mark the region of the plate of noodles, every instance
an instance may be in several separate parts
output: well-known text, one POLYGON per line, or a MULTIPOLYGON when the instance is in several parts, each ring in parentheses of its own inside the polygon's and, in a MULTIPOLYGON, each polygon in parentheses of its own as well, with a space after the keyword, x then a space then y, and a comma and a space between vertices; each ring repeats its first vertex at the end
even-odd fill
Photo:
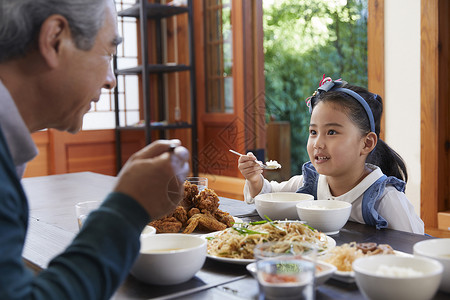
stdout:
POLYGON ((253 250, 256 245, 264 242, 283 241, 302 241, 312 243, 318 247, 318 251, 322 254, 335 247, 336 243, 334 239, 316 230, 300 221, 279 221, 263 220, 263 221, 244 223, 237 223, 232 227, 219 231, 201 236, 208 240, 207 253, 208 258, 224 262, 236 264, 248 264, 254 262, 253 250))
POLYGON ((344 282, 351 283, 355 282, 355 275, 351 264, 357 259, 361 257, 382 254, 390 254, 400 256, 411 256, 411 254, 395 250, 389 244, 379 244, 371 242, 365 243, 360 243, 352 242, 350 243, 346 243, 335 247, 324 255, 320 257, 320 260, 334 265, 338 268, 333 275, 334 279, 344 282))

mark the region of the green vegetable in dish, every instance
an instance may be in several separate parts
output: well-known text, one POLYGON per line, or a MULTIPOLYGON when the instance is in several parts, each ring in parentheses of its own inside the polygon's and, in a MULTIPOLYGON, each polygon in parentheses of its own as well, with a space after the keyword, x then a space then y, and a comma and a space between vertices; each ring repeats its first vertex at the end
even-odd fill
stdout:
POLYGON ((248 229, 249 228, 241 227, 231 227, 235 230, 241 234, 269 234, 265 232, 260 232, 248 229))

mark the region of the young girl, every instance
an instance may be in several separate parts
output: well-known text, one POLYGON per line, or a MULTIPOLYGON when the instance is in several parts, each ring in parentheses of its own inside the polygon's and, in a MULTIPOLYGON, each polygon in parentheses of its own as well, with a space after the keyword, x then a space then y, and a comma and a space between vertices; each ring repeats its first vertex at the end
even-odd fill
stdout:
POLYGON ((386 228, 424 234, 424 223, 417 215, 404 193, 407 177, 406 167, 401 157, 384 142, 379 137, 382 108, 382 98, 360 87, 348 85, 345 81, 333 81, 329 77, 321 80, 319 88, 307 101, 311 115, 307 148, 310 161, 302 166, 302 175, 293 176, 290 180, 280 183, 263 179, 261 167, 255 163, 256 158, 251 152, 239 158, 239 169, 246 179, 244 194, 246 203, 253 203, 255 195, 274 192, 299 192, 314 195, 315 199, 322 199, 346 201, 352 204, 350 220, 375 226, 377 229, 386 228))

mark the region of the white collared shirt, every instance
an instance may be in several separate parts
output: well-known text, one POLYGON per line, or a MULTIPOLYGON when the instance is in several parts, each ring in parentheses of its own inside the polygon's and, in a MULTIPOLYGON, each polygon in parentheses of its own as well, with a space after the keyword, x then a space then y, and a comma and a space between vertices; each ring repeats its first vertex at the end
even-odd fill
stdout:
POLYGON ((13 162, 16 167, 17 173, 20 179, 25 171, 26 163, 34 158, 38 153, 37 148, 31 136, 29 131, 18 110, 14 101, 9 92, 0 79, 0 126, 13 159, 13 162))
MULTIPOLYGON (((424 234, 424 224, 420 217, 415 213, 414 208, 403 192, 399 192, 395 187, 387 185, 379 204, 376 208, 379 214, 385 218, 388 223, 388 228, 421 234, 424 234)), ((383 175, 380 168, 370 164, 365 164, 371 171, 358 185, 343 195, 336 197, 332 195, 325 175, 319 175, 317 197, 322 200, 335 200, 344 201, 352 204, 352 210, 349 220, 364 224, 361 206, 364 192, 377 180, 383 175)), ((264 180, 263 187, 260 194, 275 192, 296 192, 303 184, 303 175, 292 176, 288 181, 280 182, 264 180)), ((254 199, 250 194, 247 181, 244 187, 244 199, 246 203, 254 203, 254 199)))

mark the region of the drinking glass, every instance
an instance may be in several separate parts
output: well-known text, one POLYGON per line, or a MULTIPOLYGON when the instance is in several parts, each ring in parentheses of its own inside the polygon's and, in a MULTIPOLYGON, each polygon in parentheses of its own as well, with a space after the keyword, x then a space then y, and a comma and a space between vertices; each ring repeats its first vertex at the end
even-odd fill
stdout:
POLYGON ((200 192, 205 189, 208 188, 208 179, 205 177, 187 177, 186 180, 193 184, 197 185, 199 192, 200 192))
POLYGON ((102 201, 88 201, 84 202, 76 203, 75 207, 78 225, 80 229, 91 211, 96 210, 101 205, 102 201))
POLYGON ((274 299, 285 300, 304 299, 311 300, 315 298, 314 280, 315 276, 315 266, 317 249, 314 245, 304 242, 294 242, 286 241, 284 242, 269 242, 257 245, 254 251, 254 255, 257 260, 257 277, 259 288, 259 299, 274 299))

